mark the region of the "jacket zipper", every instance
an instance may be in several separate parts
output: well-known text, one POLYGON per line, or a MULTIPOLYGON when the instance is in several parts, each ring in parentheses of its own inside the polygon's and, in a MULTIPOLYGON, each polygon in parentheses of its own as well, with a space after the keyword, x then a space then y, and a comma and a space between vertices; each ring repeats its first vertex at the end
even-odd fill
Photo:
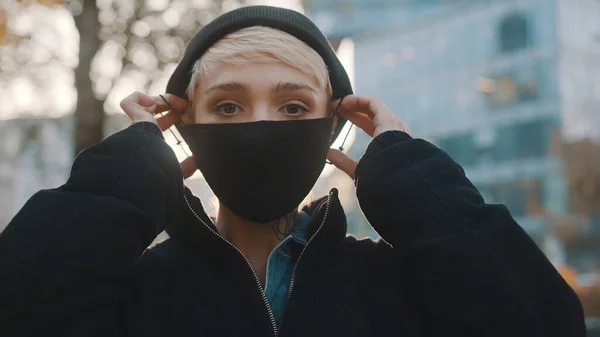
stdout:
MULTIPOLYGON (((201 223, 206 227, 214 234, 227 244, 235 249, 242 257, 251 271, 254 277, 256 285, 263 300, 266 309, 268 313, 274 335, 275 337, 280 336, 273 312, 262 287, 259 279, 255 271, 246 257, 241 251, 240 249, 224 238, 217 232, 207 225, 205 221, 202 220, 192 207, 188 200, 186 195, 184 193, 184 198, 188 207, 192 213, 198 220, 201 223)), ((326 208, 324 216, 320 225, 308 241, 304 248, 303 248, 293 269, 288 292, 287 299, 291 297, 295 282, 297 268, 301 259, 303 256, 306 249, 320 231, 324 225, 328 215, 330 207, 330 202, 331 192, 328 196, 326 203, 326 208)))
POLYGON ((256 285, 263 300, 265 306, 267 310, 271 324, 274 336, 278 336, 278 330, 277 326, 273 312, 260 283, 260 281, 255 271, 248 260, 239 248, 238 248, 230 242, 228 241, 204 222, 193 209, 190 204, 186 196, 184 194, 184 198, 188 207, 190 210, 198 220, 214 234, 236 250, 243 258, 251 271, 254 277, 256 285))
MULTIPOLYGON (((295 280, 298 266, 306 250, 315 237, 316 237, 324 225, 326 221, 330 208, 330 203, 331 193, 327 197, 325 213, 322 221, 320 225, 315 232, 307 242, 300 254, 293 269, 288 291, 287 299, 288 304, 290 299, 295 285, 295 280)), ((283 323, 283 315, 282 320, 280 326, 281 327, 283 323)), ((278 336, 278 334, 275 335, 278 336)))

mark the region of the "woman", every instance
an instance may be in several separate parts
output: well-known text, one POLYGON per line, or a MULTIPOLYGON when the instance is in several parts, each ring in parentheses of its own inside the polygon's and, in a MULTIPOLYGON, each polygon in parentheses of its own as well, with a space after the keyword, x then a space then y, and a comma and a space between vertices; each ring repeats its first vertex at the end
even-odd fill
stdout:
POLYGON ((585 336, 582 308, 574 293, 502 205, 487 205, 461 169, 445 152, 424 141, 410 137, 408 127, 377 99, 352 95, 348 78, 325 38, 309 20, 297 12, 271 7, 246 7, 218 18, 195 36, 169 83, 166 98, 134 93, 121 103, 133 125, 78 155, 66 184, 54 190, 39 191, 17 214, 0 238, 0 324, 8 336, 46 334, 72 336, 576 336, 585 336), (384 240, 359 240, 346 234, 346 219, 335 191, 303 208, 298 207, 317 179, 327 158, 355 179, 361 210, 384 240), (346 119, 375 138, 358 164, 330 146, 346 119), (199 168, 221 203, 215 223, 206 215, 199 200, 183 185, 183 179, 199 168), (160 132, 175 124, 195 155, 179 165, 160 132), (164 228, 171 238, 154 248, 144 250, 164 228), (169 110, 162 118, 152 116, 169 110))

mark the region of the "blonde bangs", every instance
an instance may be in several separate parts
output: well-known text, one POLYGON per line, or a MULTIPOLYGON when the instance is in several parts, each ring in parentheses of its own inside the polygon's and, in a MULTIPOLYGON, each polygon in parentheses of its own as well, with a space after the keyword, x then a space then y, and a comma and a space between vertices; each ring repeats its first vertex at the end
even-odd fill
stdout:
POLYGON ((280 63, 291 67, 307 75, 315 78, 319 86, 331 96, 331 85, 327 67, 319 54, 306 44, 288 33, 270 27, 254 26, 231 33, 214 44, 195 64, 192 70, 192 76, 187 91, 188 98, 193 101, 195 89, 203 78, 209 78, 218 68, 229 65, 239 65, 255 63, 265 64, 272 63, 280 63))

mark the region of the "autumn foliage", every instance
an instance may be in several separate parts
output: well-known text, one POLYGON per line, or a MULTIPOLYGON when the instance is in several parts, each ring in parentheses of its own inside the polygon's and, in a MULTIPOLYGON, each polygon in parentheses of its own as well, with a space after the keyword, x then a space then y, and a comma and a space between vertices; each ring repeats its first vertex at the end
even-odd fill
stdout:
MULTIPOLYGON (((8 23, 9 16, 7 10, 4 8, 0 8, 0 45, 6 42, 9 36, 8 23)), ((15 1, 24 6, 35 4, 38 4, 46 6, 62 5, 64 2, 64 0, 17 0, 15 1)))

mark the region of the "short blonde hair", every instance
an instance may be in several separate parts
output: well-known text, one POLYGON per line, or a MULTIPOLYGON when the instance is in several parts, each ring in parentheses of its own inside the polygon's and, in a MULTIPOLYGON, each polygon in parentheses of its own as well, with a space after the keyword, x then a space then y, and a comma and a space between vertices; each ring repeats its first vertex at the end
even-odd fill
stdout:
POLYGON ((252 63, 282 63, 315 78, 321 88, 325 90, 330 99, 332 90, 327 66, 319 54, 305 43, 290 34, 273 28, 260 26, 253 26, 236 31, 219 40, 212 46, 205 53, 195 64, 192 70, 191 80, 187 89, 188 99, 193 102, 195 90, 202 78, 209 78, 214 71, 225 65, 236 65, 252 63))

